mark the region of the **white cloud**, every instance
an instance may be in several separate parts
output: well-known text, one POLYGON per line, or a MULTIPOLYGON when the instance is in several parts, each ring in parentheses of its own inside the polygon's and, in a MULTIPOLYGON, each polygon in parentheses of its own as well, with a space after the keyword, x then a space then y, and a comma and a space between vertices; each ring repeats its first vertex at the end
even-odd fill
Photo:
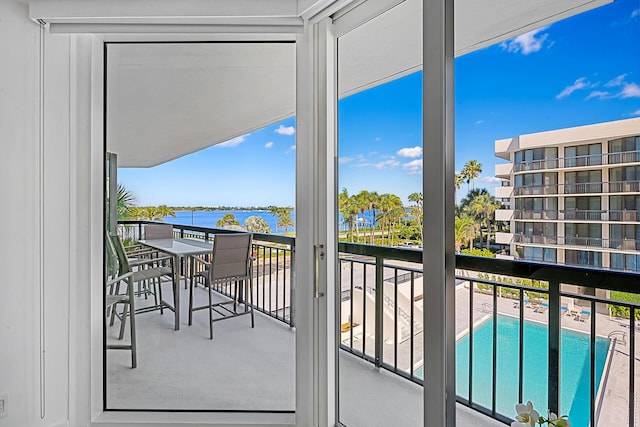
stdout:
POLYGON ((571 95, 574 91, 586 88, 593 87, 586 79, 585 77, 580 77, 571 85, 564 88, 556 97, 556 99, 560 99, 571 95))
POLYGON ((549 27, 544 27, 539 29, 520 35, 510 40, 504 42, 500 44, 501 48, 510 52, 516 53, 521 52, 524 56, 541 50, 549 35, 548 33, 542 33, 549 27))
POLYGON ((403 169, 408 171, 410 175, 411 174, 417 174, 422 172, 423 164, 423 160, 421 159, 417 159, 410 162, 404 163, 402 166, 403 169))
POLYGON ((274 143, 272 142, 268 142, 265 144, 265 148, 269 148, 273 147, 274 143))
POLYGON ((296 145, 294 145, 296 144, 292 145, 288 148, 290 148, 290 150, 295 151, 296 149, 296 145))
POLYGON ((481 125, 480 124, 484 123, 484 120, 478 120, 474 123, 477 125, 481 125))
POLYGON ((382 139, 379 137, 375 137, 374 139, 375 141, 379 141, 382 139))
POLYGON ((640 116, 640 109, 638 110, 637 110, 629 115, 633 116, 640 116))
POLYGON ((397 155, 401 157, 413 158, 420 157, 422 154, 422 147, 418 146, 414 146, 416 147, 408 148, 403 148, 398 151, 397 150, 397 155))
POLYGON ((396 160, 391 159, 385 161, 379 162, 375 164, 376 169, 380 170, 385 169, 391 169, 395 168, 399 166, 399 162, 396 160))
POLYGON ((218 147, 233 147, 237 146, 246 140, 247 138, 250 134, 245 134, 240 136, 236 137, 224 142, 216 144, 215 146, 218 147))
POLYGON ((295 134, 295 129, 293 126, 287 127, 281 125, 276 129, 273 132, 283 135, 291 136, 295 134))
POLYGON ((354 160, 353 158, 349 157, 339 157, 339 164, 345 164, 350 162, 354 160))
POLYGON ((594 98, 603 99, 610 98, 611 96, 610 92, 595 90, 590 93, 585 99, 590 99, 594 98))
POLYGON ((640 97, 640 86, 639 86, 635 83, 625 83, 623 88, 619 96, 622 98, 631 98, 640 97))
POLYGON ((478 181, 480 182, 487 183, 501 183, 502 181, 502 179, 492 176, 482 176, 484 177, 480 177, 478 181))
POLYGON ((640 16, 640 8, 635 10, 631 12, 631 18, 637 17, 640 16))
POLYGON ((622 74, 604 84, 605 87, 614 87, 622 85, 627 74, 622 74))

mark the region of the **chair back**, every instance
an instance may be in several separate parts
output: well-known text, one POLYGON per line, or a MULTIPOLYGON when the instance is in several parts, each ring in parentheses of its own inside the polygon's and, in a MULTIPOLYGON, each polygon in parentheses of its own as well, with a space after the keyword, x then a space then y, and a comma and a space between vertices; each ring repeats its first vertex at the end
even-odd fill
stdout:
POLYGON ((213 256, 211 261, 210 276, 211 283, 224 280, 240 279, 249 277, 250 261, 252 245, 252 234, 248 233, 235 233, 231 234, 217 234, 214 239, 213 256))
POLYGON ((120 238, 117 234, 113 234, 109 234, 110 240, 109 238, 113 252, 114 252, 118 262, 119 268, 118 274, 123 275, 131 271, 126 253, 122 242, 120 238))
POLYGON ((145 224, 144 227, 145 240, 164 239, 173 239, 173 225, 169 224, 145 224))
POLYGON ((116 252, 108 232, 106 232, 105 235, 105 245, 104 245, 106 265, 106 272, 107 280, 114 278, 118 275, 119 264, 116 252))

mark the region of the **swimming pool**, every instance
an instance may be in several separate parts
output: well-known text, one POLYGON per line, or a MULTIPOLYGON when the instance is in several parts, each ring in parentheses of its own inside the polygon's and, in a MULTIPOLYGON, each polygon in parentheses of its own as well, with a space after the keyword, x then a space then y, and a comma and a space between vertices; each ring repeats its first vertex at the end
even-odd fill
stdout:
MULTIPOLYGON (((561 338, 561 413, 568 415, 573 427, 587 427, 589 423, 590 399, 590 340, 587 334, 562 329, 561 338)), ((514 417, 518 396, 518 372, 519 320, 514 317, 498 315, 497 339, 496 411, 508 417, 514 417)), ((523 399, 532 401, 534 407, 543 412, 547 407, 548 334, 547 325, 526 321, 524 327, 524 356, 523 399)), ((473 399, 476 403, 491 409, 492 379, 492 337, 493 319, 491 318, 474 329, 473 354, 473 399)), ((456 342, 456 392, 460 396, 468 400, 469 354, 469 336, 467 334, 456 342)), ((596 383, 598 387, 603 370, 610 341, 603 338, 596 338, 596 383)), ((422 378, 422 367, 416 370, 416 376, 422 378)))

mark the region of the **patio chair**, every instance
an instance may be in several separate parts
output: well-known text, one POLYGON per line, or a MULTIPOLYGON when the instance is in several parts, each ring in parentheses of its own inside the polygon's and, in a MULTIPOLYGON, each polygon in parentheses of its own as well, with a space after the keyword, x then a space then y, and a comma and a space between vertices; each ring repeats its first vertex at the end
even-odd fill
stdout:
POLYGON ((215 236, 211 260, 208 262, 199 257, 193 257, 194 261, 205 266, 203 270, 196 273, 191 272, 189 303, 189 325, 192 325, 192 315, 195 310, 209 309, 209 319, 210 339, 213 339, 213 322, 250 313, 251 319, 251 327, 254 327, 252 274, 252 263, 254 259, 251 255, 252 247, 252 235, 248 233, 233 234, 219 234, 215 236), (208 305, 194 307, 193 302, 194 275, 203 277, 208 295, 208 305), (232 296, 225 295, 231 299, 216 303, 212 299, 212 293, 214 285, 235 283, 235 291, 232 296), (244 304, 244 311, 238 311, 238 303, 244 304), (214 310, 219 317, 214 318, 213 314, 214 310), (227 308, 229 304, 233 304, 233 309, 227 308), (243 292, 240 282, 244 284, 243 292))
MULTIPOLYGON (((123 313, 119 317, 121 321, 120 329, 118 339, 123 340, 127 315, 130 317, 130 344, 106 344, 106 349, 127 350, 131 350, 132 368, 137 368, 136 334, 134 298, 132 277, 133 273, 130 272, 111 279, 106 282, 107 293, 105 299, 105 322, 109 316, 108 311, 111 310, 111 313, 115 314, 115 308, 118 303, 124 305, 123 313), (122 282, 125 282, 126 288, 126 293, 120 293, 114 289, 119 288, 122 282)), ((112 320, 111 324, 113 324, 113 315, 112 320)))
MULTIPOLYGON (((162 288, 163 278, 170 278, 172 283, 174 280, 174 257, 160 252, 157 256, 149 258, 143 257, 132 261, 127 255, 121 240, 117 234, 110 234, 109 237, 115 253, 119 266, 118 273, 122 275, 131 272, 132 274, 131 279, 133 284, 151 281, 158 286, 159 300, 157 298, 154 305, 137 309, 135 313, 142 313, 159 309, 162 315, 164 305, 162 302, 162 288)), ((172 287, 175 293, 175 286, 172 287)), ((117 317, 119 314, 114 313, 117 317)))
POLYGON ((122 340, 124 336, 127 314, 130 314, 130 344, 106 344, 106 349, 131 350, 132 364, 132 369, 137 367, 136 339, 135 322, 134 291, 131 272, 122 275, 118 275, 119 266, 115 250, 111 241, 107 236, 105 248, 107 262, 106 266, 105 303, 104 307, 105 311, 105 323, 109 317, 111 317, 110 326, 113 326, 117 305, 124 305, 123 313, 119 318, 121 322, 118 340, 122 340), (120 284, 124 283, 126 290, 122 293, 120 284))
POLYGON ((166 239, 173 239, 173 225, 169 224, 144 224, 144 232, 145 240, 166 239))

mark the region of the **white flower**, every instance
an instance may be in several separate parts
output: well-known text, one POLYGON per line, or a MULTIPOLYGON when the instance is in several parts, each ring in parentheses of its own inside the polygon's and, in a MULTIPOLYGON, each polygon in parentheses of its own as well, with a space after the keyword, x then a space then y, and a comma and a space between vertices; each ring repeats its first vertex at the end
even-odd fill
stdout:
POLYGON ((533 405, 529 400, 526 405, 522 404, 516 404, 516 410, 517 414, 516 419, 511 425, 511 427, 535 427, 535 423, 537 422, 539 417, 539 413, 534 410, 533 405))
POLYGON ((571 425, 569 421, 565 418, 564 417, 558 418, 558 416, 554 413, 549 411, 549 417, 548 415, 549 424, 553 426, 560 427, 570 427, 571 425))

